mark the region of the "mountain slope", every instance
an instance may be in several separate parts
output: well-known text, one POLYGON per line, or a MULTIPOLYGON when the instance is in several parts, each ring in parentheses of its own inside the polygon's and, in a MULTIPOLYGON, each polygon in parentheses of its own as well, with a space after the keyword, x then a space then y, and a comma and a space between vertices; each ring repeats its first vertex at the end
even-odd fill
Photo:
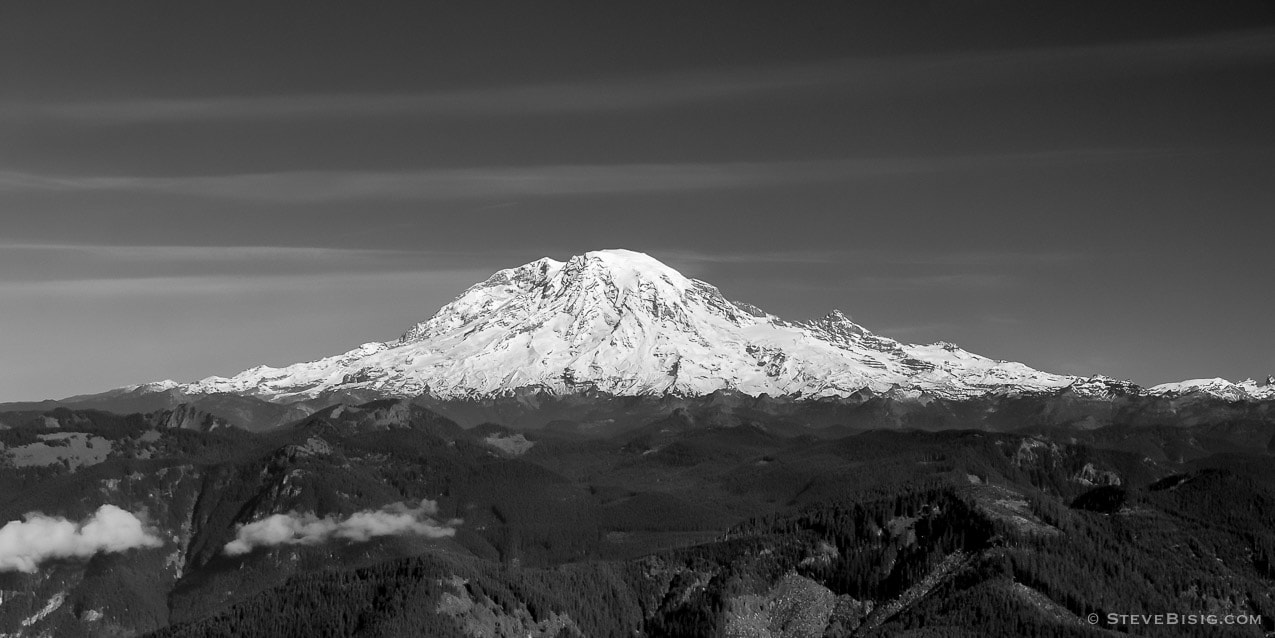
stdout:
POLYGON ((259 366, 229 378, 213 377, 178 387, 187 394, 233 393, 286 402, 314 398, 333 391, 370 390, 387 396, 429 396, 452 399, 505 395, 522 388, 560 394, 595 390, 616 395, 701 395, 725 388, 745 393, 813 397, 848 396, 863 389, 905 397, 965 398, 995 392, 1033 392, 1069 387, 1077 378, 1039 372, 1019 363, 993 361, 948 344, 907 345, 873 334, 836 310, 818 321, 791 323, 748 305, 729 301, 711 284, 688 278, 645 254, 622 250, 594 251, 562 262, 546 258, 492 275, 395 341, 366 344, 341 355, 280 368, 259 366))
POLYGON ((1147 394, 1171 398, 1189 398, 1193 396, 1209 398, 1215 398, 1231 401, 1262 401, 1275 399, 1275 377, 1267 377, 1263 382, 1250 379, 1235 383, 1219 378, 1185 380, 1180 382, 1160 384, 1147 389, 1147 394))

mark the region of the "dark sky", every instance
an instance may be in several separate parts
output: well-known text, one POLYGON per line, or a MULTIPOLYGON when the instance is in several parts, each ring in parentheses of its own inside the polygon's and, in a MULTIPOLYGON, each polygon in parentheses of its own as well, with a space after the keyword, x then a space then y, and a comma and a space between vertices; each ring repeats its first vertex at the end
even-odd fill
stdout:
POLYGON ((873 331, 908 342, 952 341, 981 354, 1062 373, 1102 373, 1148 385, 1194 377, 1246 378, 1275 373, 1271 247, 1275 204, 1275 11, 1271 2, 1212 0, 566 3, 92 2, 0 3, 0 401, 59 397, 163 378, 182 380, 319 358, 366 342, 391 339, 496 269, 603 248, 639 249, 786 319, 810 318, 839 307, 873 331))

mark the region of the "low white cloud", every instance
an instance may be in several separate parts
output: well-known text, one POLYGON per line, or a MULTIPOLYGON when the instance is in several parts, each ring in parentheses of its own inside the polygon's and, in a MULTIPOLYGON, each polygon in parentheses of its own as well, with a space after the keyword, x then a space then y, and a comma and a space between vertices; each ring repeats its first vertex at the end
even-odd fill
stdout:
POLYGON ((34 513, 26 514, 23 521, 11 521, 0 528, 0 572, 11 571, 34 573, 42 562, 52 559, 88 558, 98 553, 124 552, 130 549, 161 546, 164 542, 151 531, 141 517, 113 505, 103 505, 89 518, 79 523, 63 518, 34 513))
POLYGON ((438 511, 436 502, 425 499, 415 506, 399 503, 390 504, 379 509, 359 511, 342 520, 332 515, 321 518, 312 513, 290 512, 286 514, 277 514, 238 527, 235 540, 225 545, 224 550, 227 555, 236 556, 248 553, 259 547, 269 547, 281 545, 314 545, 333 539, 341 539, 353 542, 364 542, 374 537, 396 535, 416 535, 437 538, 453 536, 460 521, 455 519, 443 523, 432 518, 438 511))

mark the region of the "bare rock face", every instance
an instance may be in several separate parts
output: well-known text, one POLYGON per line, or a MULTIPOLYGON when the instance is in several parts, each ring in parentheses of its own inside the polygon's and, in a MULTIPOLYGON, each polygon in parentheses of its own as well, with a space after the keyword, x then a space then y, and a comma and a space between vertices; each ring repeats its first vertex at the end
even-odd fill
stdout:
POLYGON ((154 427, 161 429, 179 429, 196 430, 205 432, 224 427, 230 427, 231 423, 220 417, 208 412, 199 409, 191 404, 183 403, 172 409, 151 413, 148 417, 154 427))
POLYGON ((394 430, 414 430, 433 435, 448 441, 454 440, 463 431, 456 423, 426 408, 401 399, 384 399, 359 405, 335 404, 308 416, 298 426, 318 433, 329 432, 345 436, 366 432, 394 430))
POLYGON ((725 635, 730 636, 765 638, 818 638, 824 635, 834 611, 840 602, 837 596, 825 587, 810 579, 792 573, 782 577, 766 594, 737 596, 731 600, 726 616, 725 635))

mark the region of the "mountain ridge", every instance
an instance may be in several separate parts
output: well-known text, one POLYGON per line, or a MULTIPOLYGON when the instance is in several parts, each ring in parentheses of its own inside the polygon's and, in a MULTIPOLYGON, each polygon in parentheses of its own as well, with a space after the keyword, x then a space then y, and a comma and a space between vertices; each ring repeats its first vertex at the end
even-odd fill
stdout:
POLYGON ((837 309, 817 321, 790 322, 750 305, 727 300, 714 285, 689 278, 645 254, 624 250, 594 251, 562 261, 545 258, 498 272, 467 290, 428 320, 414 325, 395 341, 367 343, 343 354, 280 368, 259 366, 230 377, 212 377, 175 387, 188 394, 238 393, 281 402, 308 399, 336 389, 369 388, 390 396, 429 396, 448 399, 492 396, 532 387, 559 394, 593 390, 624 396, 669 394, 687 396, 729 389, 756 396, 845 397, 865 389, 911 399, 972 397, 990 393, 1054 391, 1073 384, 1078 378, 1041 372, 1018 363, 994 361, 946 343, 913 346, 874 334, 837 309))
POLYGON ((645 253, 616 249, 590 252, 561 261, 546 257, 498 272, 471 287, 428 319, 411 326, 396 340, 366 343, 342 354, 281 367, 257 366, 230 377, 213 376, 187 384, 167 380, 121 389, 133 392, 179 392, 186 395, 237 394, 279 403, 309 400, 337 391, 357 391, 397 397, 427 396, 446 400, 508 396, 521 391, 542 391, 554 394, 601 392, 618 396, 703 396, 719 390, 800 398, 848 398, 865 391, 903 401, 924 402, 933 398, 960 400, 984 396, 1069 392, 1089 399, 1128 393, 1174 398, 1200 395, 1230 401, 1275 400, 1275 385, 1249 381, 1195 380, 1146 388, 1100 375, 1085 377, 1044 373, 1021 363, 991 360, 948 343, 906 344, 871 332, 837 309, 814 321, 788 321, 745 303, 729 300, 712 284, 687 277, 645 253))

